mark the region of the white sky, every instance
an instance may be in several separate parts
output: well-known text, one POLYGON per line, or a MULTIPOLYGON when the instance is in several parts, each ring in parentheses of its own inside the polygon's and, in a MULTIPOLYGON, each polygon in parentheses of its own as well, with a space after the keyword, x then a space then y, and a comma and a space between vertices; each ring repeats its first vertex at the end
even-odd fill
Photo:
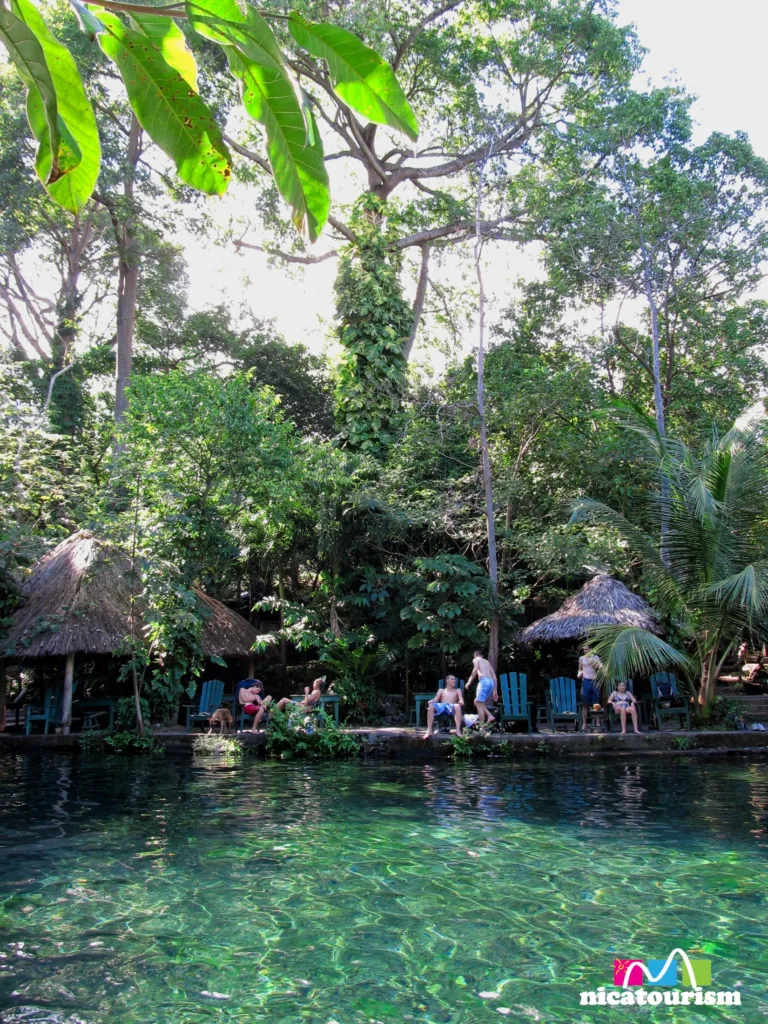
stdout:
MULTIPOLYGON (((649 50, 638 86, 644 86, 649 79, 655 86, 675 77, 698 97, 693 113, 698 123, 697 142, 716 129, 726 132, 747 131, 758 154, 768 157, 768 120, 765 113, 765 45, 768 38, 768 0, 731 0, 726 4, 712 0, 619 0, 619 22, 636 24, 641 43, 649 50)), ((191 238, 185 247, 190 271, 190 298, 195 307, 228 300, 237 305, 244 301, 260 316, 273 319, 288 341, 302 342, 318 352, 326 348, 332 316, 335 260, 302 270, 268 267, 266 257, 252 251, 237 257, 231 250, 216 248, 202 249, 191 238)), ((533 257, 522 258, 508 247, 488 250, 487 271, 491 314, 508 303, 511 281, 527 266, 534 272, 533 257)), ((323 252, 329 243, 320 239, 314 250, 323 252)))

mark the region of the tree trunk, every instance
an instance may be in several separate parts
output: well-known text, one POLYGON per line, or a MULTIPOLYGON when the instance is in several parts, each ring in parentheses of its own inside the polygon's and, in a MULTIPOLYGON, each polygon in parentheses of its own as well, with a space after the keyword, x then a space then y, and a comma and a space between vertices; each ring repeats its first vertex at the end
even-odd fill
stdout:
POLYGON ((127 397, 125 393, 131 374, 139 269, 139 255, 136 249, 133 225, 134 213, 133 209, 135 172, 140 154, 141 129, 136 117, 132 113, 127 158, 128 167, 124 187, 124 194, 128 211, 118 241, 120 253, 119 258, 115 399, 115 422, 120 424, 127 408, 127 397))
POLYGON ((477 402, 479 425, 488 550, 488 566, 491 585, 491 608, 488 658, 494 670, 498 671, 499 633, 498 569, 496 542, 493 483, 488 444, 484 392, 484 367, 485 293, 481 262, 482 244, 482 194, 484 165, 481 166, 476 215, 476 232, 474 252, 476 273, 479 291, 478 298, 477 402))
POLYGON ((338 639, 342 636, 341 624, 338 615, 336 603, 337 582, 340 570, 338 555, 334 547, 332 566, 331 596, 330 598, 329 621, 330 626, 333 636, 338 639))
MULTIPOLYGON (((285 603, 285 587, 282 563, 278 568, 278 583, 280 603, 280 625, 281 633, 285 627, 284 605, 285 603)), ((287 680, 287 642, 284 636, 281 635, 280 644, 281 674, 281 681, 284 687, 287 680)))
POLYGON ((133 679, 133 689, 135 709, 136 723, 138 733, 143 736, 144 732, 144 726, 140 698, 140 686, 134 659, 132 675, 133 679))
POLYGON ((409 360, 417 334, 423 311, 428 281, 428 275, 430 248, 426 243, 422 248, 421 266, 413 308, 413 323, 410 335, 406 343, 404 354, 405 362, 409 360))
POLYGON ((63 688, 62 711, 62 721, 61 730, 62 734, 69 734, 71 726, 72 712, 73 688, 75 656, 73 652, 67 656, 65 667, 65 671, 63 688))
MULTIPOLYGON (((625 190, 632 207, 633 216, 637 227, 643 267, 643 282, 651 316, 653 386, 656 428, 662 448, 666 435, 665 408, 661 377, 661 368, 658 306, 655 298, 651 256, 648 250, 640 212, 635 195, 623 170, 625 190)), ((668 568, 670 563, 668 551, 670 485, 666 472, 662 466, 661 475, 661 511, 660 552, 662 560, 668 568)))
POLYGON ((5 664, 2 658, 0 658, 0 732, 4 732, 6 728, 6 714, 7 692, 7 681, 5 669, 5 664))

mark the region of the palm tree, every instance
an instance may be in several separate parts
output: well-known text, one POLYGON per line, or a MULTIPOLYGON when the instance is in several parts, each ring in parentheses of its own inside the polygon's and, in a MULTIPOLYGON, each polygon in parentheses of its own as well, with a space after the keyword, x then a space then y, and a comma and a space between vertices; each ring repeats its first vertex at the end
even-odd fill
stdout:
POLYGON ((662 553, 657 539, 603 503, 584 498, 575 502, 571 522, 602 524, 616 530, 643 567, 641 585, 656 608, 682 638, 683 652, 641 628, 603 627, 589 639, 605 666, 609 680, 671 667, 682 668, 690 678, 699 703, 705 707, 714 696, 716 682, 727 656, 744 639, 764 636, 768 606, 768 455, 761 429, 732 430, 722 437, 715 434, 700 456, 694 455, 682 442, 669 437, 661 439, 650 424, 636 421, 630 427, 647 439, 659 459, 662 476, 668 482, 662 510, 660 495, 652 499, 659 517, 669 522, 662 553))

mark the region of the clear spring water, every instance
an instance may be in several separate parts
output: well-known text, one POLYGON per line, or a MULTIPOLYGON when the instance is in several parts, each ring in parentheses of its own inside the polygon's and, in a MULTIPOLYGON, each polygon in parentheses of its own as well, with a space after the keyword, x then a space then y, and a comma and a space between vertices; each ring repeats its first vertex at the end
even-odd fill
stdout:
POLYGON ((71 758, 60 756, 0 758, 0 1019, 133 1024, 236 1022, 369 1024, 373 1022, 615 1022, 635 1018, 656 1022, 768 1021, 768 761, 683 759, 641 763, 569 761, 479 765, 287 764, 249 761, 225 768, 210 760, 71 758), (742 1008, 580 1008, 579 991, 611 984, 614 956, 663 958, 677 945, 712 960, 715 988, 741 988, 742 1008))

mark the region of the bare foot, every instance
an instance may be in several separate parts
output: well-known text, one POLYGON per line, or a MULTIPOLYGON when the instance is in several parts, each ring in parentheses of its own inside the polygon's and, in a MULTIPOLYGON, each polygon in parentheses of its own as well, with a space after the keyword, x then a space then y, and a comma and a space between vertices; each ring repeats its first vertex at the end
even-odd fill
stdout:
POLYGON ((620 734, 621 735, 627 735, 626 730, 622 730, 620 734))
POLYGON ((432 733, 428 731, 423 736, 424 740, 428 739, 432 737, 433 733, 432 733))

